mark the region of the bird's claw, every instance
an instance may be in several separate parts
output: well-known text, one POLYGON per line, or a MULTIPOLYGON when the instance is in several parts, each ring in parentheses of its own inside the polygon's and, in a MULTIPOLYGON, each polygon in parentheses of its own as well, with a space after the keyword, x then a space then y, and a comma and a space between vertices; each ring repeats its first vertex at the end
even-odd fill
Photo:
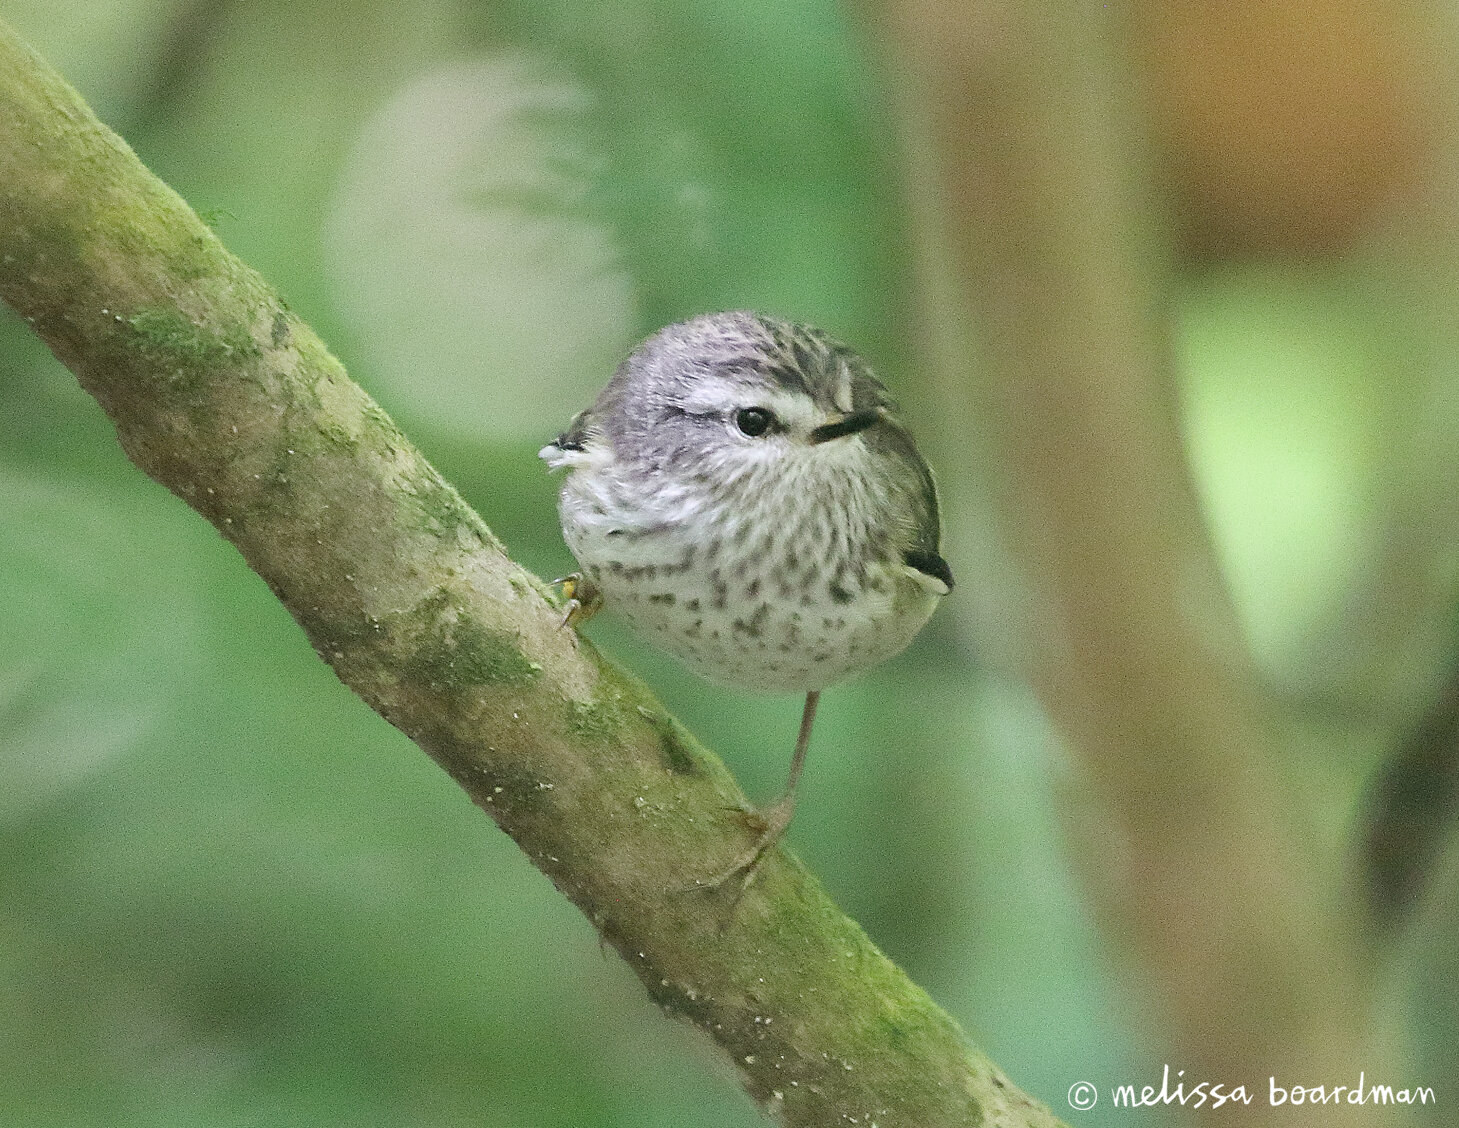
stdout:
POLYGON ((697 879, 681 891, 720 889, 739 875, 743 876, 734 895, 736 903, 755 880, 768 852, 778 844, 790 824, 794 809, 794 797, 787 795, 768 807, 760 810, 738 807, 733 809, 755 834, 755 841, 728 866, 711 877, 697 879))
POLYGON ((553 585, 560 588, 565 598, 566 611, 558 629, 570 627, 576 628, 586 623, 602 606, 602 596, 595 584, 578 571, 553 581, 553 585))

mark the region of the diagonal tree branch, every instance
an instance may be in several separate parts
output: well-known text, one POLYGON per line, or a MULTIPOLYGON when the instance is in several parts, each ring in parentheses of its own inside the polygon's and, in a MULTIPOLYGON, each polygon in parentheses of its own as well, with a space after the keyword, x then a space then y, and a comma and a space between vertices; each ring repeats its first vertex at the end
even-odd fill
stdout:
POLYGON ((305 324, 94 116, 71 88, 0 23, 0 295, 28 322, 106 410, 130 459, 211 521, 268 584, 342 680, 436 760, 587 916, 641 977, 655 1003, 703 1030, 733 1062, 751 1096, 789 1125, 1056 1125, 1052 1114, 1013 1087, 940 1010, 841 913, 805 869, 778 851, 733 914, 711 894, 667 892, 725 863, 743 848, 744 830, 728 811, 743 798, 723 766, 684 732, 647 691, 566 630, 538 580, 508 559, 488 528, 357 385, 305 324))

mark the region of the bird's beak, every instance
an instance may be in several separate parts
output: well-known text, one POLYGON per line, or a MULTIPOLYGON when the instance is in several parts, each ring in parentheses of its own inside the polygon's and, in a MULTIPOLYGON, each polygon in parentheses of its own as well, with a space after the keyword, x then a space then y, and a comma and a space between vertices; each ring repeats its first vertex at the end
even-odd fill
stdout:
POLYGON ((869 409, 848 413, 832 421, 817 427, 810 432, 809 441, 814 445, 834 439, 859 433, 881 421, 884 416, 883 408, 869 409))

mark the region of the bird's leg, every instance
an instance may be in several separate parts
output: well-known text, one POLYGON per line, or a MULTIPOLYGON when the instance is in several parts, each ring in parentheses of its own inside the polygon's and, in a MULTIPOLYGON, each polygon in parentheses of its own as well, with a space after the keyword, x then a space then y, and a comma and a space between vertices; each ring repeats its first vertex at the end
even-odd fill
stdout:
POLYGON ((601 593, 595 584, 578 571, 553 581, 553 586, 560 587, 566 599, 566 612, 560 626, 577 628, 586 623, 602 606, 603 601, 601 593))
POLYGON ((787 830, 794 814, 797 786, 803 769, 820 694, 819 690, 807 693, 798 736, 785 792, 780 799, 764 809, 747 812, 747 819, 757 830, 756 842, 728 867, 712 878, 695 882, 697 888, 718 888, 738 875, 744 874, 740 887, 741 894, 753 882, 768 851, 775 846, 787 830))

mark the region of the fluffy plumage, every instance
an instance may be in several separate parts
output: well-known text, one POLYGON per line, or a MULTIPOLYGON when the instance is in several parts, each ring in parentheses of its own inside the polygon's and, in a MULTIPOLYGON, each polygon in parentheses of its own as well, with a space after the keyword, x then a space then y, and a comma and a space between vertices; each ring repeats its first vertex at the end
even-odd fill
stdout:
POLYGON ((710 680, 755 689, 812 692, 868 668, 905 648, 952 585, 952 574, 939 553, 940 528, 935 484, 885 389, 854 351, 807 327, 742 311, 702 316, 667 328, 649 338, 622 364, 598 397, 541 456, 552 466, 567 468, 558 506, 566 541, 605 603, 660 646, 710 680))

